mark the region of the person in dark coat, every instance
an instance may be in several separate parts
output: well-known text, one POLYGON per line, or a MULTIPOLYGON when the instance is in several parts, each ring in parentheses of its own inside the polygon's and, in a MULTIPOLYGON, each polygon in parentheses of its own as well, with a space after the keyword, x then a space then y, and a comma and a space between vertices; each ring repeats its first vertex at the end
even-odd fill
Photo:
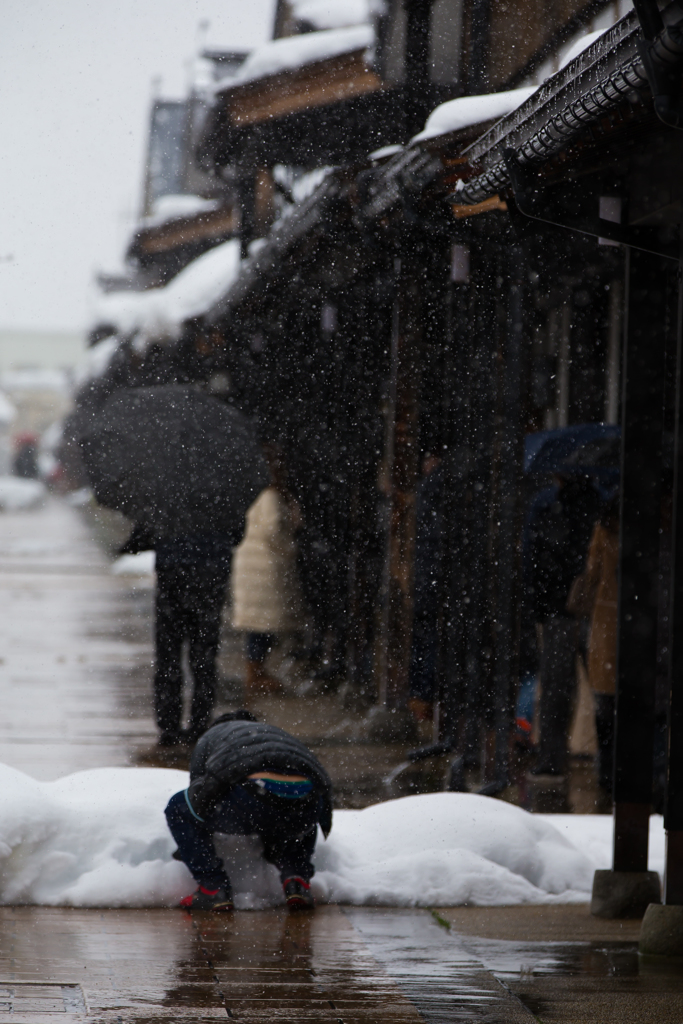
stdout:
POLYGON ((179 848, 175 856, 186 864, 198 884, 196 892, 180 901, 185 909, 223 911, 234 909, 231 883, 214 849, 213 833, 259 835, 265 858, 279 869, 285 897, 290 910, 313 907, 309 881, 315 872, 311 860, 316 841, 318 824, 326 837, 332 826, 332 784, 324 768, 300 741, 277 727, 255 721, 249 712, 242 711, 221 716, 201 737, 191 756, 189 788, 172 796, 165 811, 169 828, 179 848))
POLYGON ((541 492, 532 505, 528 519, 525 541, 526 600, 534 621, 541 626, 541 645, 539 671, 541 686, 539 717, 540 732, 538 761, 533 774, 564 774, 567 764, 567 740, 576 681, 575 664, 578 640, 578 622, 567 612, 566 605, 572 583, 582 570, 594 524, 601 514, 603 501, 587 475, 570 476, 558 475, 554 486, 541 492))
POLYGON ((160 730, 159 745, 172 746, 182 742, 194 742, 206 729, 214 710, 217 676, 216 667, 222 612, 230 571, 233 548, 240 542, 243 531, 240 527, 231 535, 223 533, 200 533, 183 535, 155 542, 157 579, 155 634, 156 660, 154 682, 154 698, 156 718, 160 730), (188 729, 181 730, 183 679, 182 664, 182 649, 185 639, 188 643, 188 660, 194 682, 188 729))
POLYGON ((35 479, 39 478, 38 457, 38 438, 33 432, 27 432, 19 435, 15 440, 15 453, 12 468, 13 475, 25 479, 35 479))

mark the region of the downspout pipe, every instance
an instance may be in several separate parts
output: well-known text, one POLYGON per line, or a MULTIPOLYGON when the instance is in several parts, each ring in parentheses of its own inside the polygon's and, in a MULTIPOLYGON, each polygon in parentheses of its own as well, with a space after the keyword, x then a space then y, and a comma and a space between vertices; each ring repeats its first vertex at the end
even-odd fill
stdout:
POLYGON ((634 4, 644 37, 639 46, 639 52, 645 68, 653 97, 655 111, 659 119, 668 126, 678 129, 683 128, 683 98, 681 93, 680 72, 683 59, 683 21, 665 27, 655 0, 635 0, 634 4))

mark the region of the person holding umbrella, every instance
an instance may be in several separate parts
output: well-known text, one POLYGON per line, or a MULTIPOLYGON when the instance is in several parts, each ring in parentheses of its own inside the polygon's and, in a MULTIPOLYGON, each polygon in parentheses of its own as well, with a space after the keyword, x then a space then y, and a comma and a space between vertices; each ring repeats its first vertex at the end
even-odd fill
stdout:
POLYGON ((235 408, 196 385, 163 385, 121 389, 113 393, 87 422, 79 439, 84 461, 97 501, 128 516, 136 526, 124 550, 129 553, 152 548, 156 551, 157 588, 156 603, 154 702, 160 745, 166 747, 195 742, 208 726, 215 705, 216 665, 221 617, 233 549, 243 537, 246 511, 271 479, 251 422, 235 408), (194 685, 187 730, 182 728, 182 650, 186 641, 194 685))

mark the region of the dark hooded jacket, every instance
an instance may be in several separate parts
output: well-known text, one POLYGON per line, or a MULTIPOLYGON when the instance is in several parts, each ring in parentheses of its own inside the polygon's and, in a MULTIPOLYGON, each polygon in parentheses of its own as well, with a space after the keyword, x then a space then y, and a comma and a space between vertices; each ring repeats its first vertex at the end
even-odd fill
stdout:
POLYGON ((202 818, 224 798, 232 787, 245 781, 252 773, 263 770, 308 776, 313 782, 313 793, 320 800, 318 821, 325 836, 329 834, 332 823, 332 783, 325 770, 315 757, 300 741, 279 728, 263 723, 237 720, 217 723, 200 738, 193 751, 190 766, 190 784, 188 795, 192 807, 202 818))

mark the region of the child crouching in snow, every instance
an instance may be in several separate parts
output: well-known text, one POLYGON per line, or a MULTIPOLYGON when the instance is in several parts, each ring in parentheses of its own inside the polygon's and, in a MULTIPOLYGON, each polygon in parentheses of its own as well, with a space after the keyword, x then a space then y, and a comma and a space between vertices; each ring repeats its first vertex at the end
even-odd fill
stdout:
POLYGON ((241 711, 221 716, 201 737, 194 748, 190 765, 190 787, 172 796, 165 810, 168 826, 179 848, 175 856, 186 864, 199 886, 195 893, 180 902, 186 909, 225 911, 233 909, 232 885, 214 848, 213 833, 258 835, 263 843, 264 858, 279 869, 286 901, 291 910, 314 906, 309 883, 314 871, 311 859, 315 847, 318 823, 326 837, 332 825, 332 791, 329 776, 314 756, 301 742, 279 728, 257 722, 249 712, 241 711))

